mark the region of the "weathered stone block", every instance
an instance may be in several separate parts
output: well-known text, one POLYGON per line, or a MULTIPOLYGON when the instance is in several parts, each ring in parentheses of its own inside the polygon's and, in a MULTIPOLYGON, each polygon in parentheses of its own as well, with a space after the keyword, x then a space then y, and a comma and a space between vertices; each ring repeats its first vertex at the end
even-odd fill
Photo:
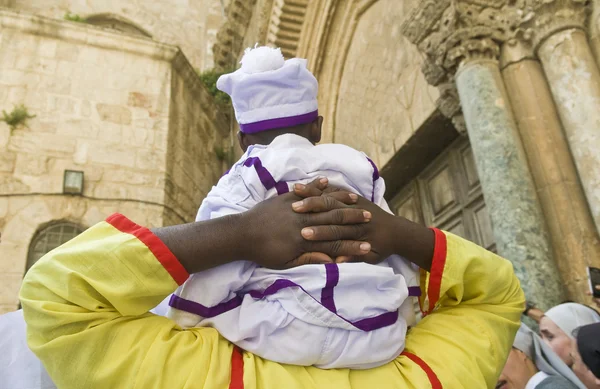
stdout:
POLYGON ((15 177, 2 175, 0 177, 0 193, 5 193, 3 194, 10 193, 12 194, 17 193, 28 193, 30 190, 29 186, 25 185, 22 181, 15 177))
POLYGON ((123 126, 112 123, 107 122, 103 122, 100 124, 95 124, 99 129, 97 139, 103 142, 112 143, 121 143, 121 135, 123 128, 123 126))
POLYGON ((0 172, 6 172, 10 173, 14 170, 15 166, 16 157, 16 153, 7 151, 4 151, 0 153, 0 172))
POLYGON ((159 151, 153 150, 138 150, 136 158, 136 167, 140 169, 157 171, 164 172, 166 168, 166 157, 165 153, 159 151))
POLYGON ((75 114, 78 106, 78 99, 71 97, 48 94, 46 100, 46 106, 48 111, 56 111, 64 114, 71 115, 75 114))
POLYGON ((46 39, 40 41, 38 46, 37 49, 37 55, 42 56, 40 57, 54 58, 56 54, 58 41, 54 40, 46 39))
POLYGON ((128 105, 134 107, 149 109, 151 108, 156 97, 139 92, 129 92, 128 105))
POLYGON ((0 84, 9 86, 14 85, 23 85, 23 80, 27 78, 27 73, 21 70, 15 70, 7 69, 0 72, 0 84))
POLYGON ((101 185, 97 185, 93 192, 93 194, 95 197, 107 199, 123 199, 128 198, 127 189, 125 186, 119 184, 103 183, 101 185))
POLYGON ((76 143, 74 139, 56 137, 54 134, 41 132, 33 132, 27 129, 14 131, 7 148, 12 151, 30 153, 42 153, 48 156, 62 156, 66 154, 71 154, 74 152, 76 143))
POLYGON ((45 74, 51 75, 55 73, 57 68, 57 61, 53 59, 34 56, 21 56, 17 58, 16 68, 20 70, 26 70, 35 72, 45 74))
POLYGON ((14 104, 22 103, 24 101, 27 94, 27 90, 25 87, 21 86, 15 86, 8 88, 8 100, 14 104))
POLYGON ((131 185, 141 185, 153 187, 156 181, 154 174, 150 173, 142 173, 138 171, 133 171, 124 169, 112 170, 108 176, 107 174, 106 180, 117 183, 123 183, 131 185))
POLYGON ((16 159, 16 165, 15 172, 16 174, 39 175, 46 174, 48 171, 48 157, 39 154, 19 153, 16 159))
POLYGON ((123 130, 122 137, 122 143, 128 145, 139 147, 151 146, 153 141, 153 133, 151 130, 147 130, 143 128, 136 128, 132 129, 128 128, 123 130))
POLYGON ((57 130, 58 135, 71 137, 78 138, 86 138, 95 139, 97 136, 98 128, 92 124, 89 120, 68 120, 59 124, 57 130))
POLYGON ((5 307, 12 306, 15 308, 18 304, 18 292, 20 288, 22 282, 23 272, 20 272, 0 273, 0 304, 5 307))
POLYGON ((134 168, 136 159, 135 153, 129 148, 114 144, 96 144, 88 150, 89 161, 92 162, 104 164, 125 166, 134 168))
POLYGON ((62 60, 70 62, 76 62, 78 58, 79 54, 80 48, 79 46, 69 42, 59 41, 57 45, 55 56, 58 60, 62 60))
MULTIPOLYGON (((2 220, 7 216, 8 212, 8 201, 9 201, 8 197, 0 197, 0 220, 2 220)), ((0 238, 0 243, 1 241, 1 236, 0 238)))
POLYGON ((118 124, 123 124, 127 125, 131 124, 132 118, 131 111, 125 107, 116 105, 102 104, 100 103, 96 105, 97 112, 99 113, 101 120, 110 122, 118 124))
POLYGON ((36 86, 36 90, 49 93, 66 95, 70 93, 71 87, 71 80, 65 76, 64 78, 53 75, 51 76, 42 76, 41 80, 36 86))

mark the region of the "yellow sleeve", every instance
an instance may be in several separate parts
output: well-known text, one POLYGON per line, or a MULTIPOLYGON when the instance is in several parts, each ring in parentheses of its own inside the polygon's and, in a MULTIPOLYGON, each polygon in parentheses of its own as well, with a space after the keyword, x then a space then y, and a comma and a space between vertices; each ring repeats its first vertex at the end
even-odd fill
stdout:
POLYGON ((41 360, 59 388, 225 388, 235 381, 245 388, 336 388, 343 389, 390 388, 480 388, 493 386, 512 343, 524 303, 524 296, 509 262, 467 241, 437 230, 433 265, 424 288, 431 307, 435 309, 408 333, 405 353, 388 364, 372 370, 321 370, 315 368, 276 364, 245 352, 242 356, 233 352, 233 347, 214 330, 205 328, 181 331, 170 319, 149 314, 148 310, 157 304, 189 276, 163 243, 148 230, 132 223, 121 215, 116 215, 48 254, 31 269, 24 280, 21 297, 28 328, 28 344, 41 360))
POLYGON ((136 225, 121 215, 113 215, 106 221, 96 225, 66 244, 52 251, 35 264, 25 277, 20 296, 27 325, 28 345, 40 359, 58 388, 143 388, 226 387, 229 383, 232 346, 214 330, 206 328, 183 331, 172 321, 148 312, 187 279, 188 274, 166 246, 147 229, 136 225))
POLYGON ((434 229, 436 240, 432 269, 422 287, 425 292, 429 313, 408 335, 404 354, 418 359, 433 372, 444 388, 493 388, 505 362, 519 325, 525 302, 524 294, 510 262, 472 243, 449 233, 434 229))

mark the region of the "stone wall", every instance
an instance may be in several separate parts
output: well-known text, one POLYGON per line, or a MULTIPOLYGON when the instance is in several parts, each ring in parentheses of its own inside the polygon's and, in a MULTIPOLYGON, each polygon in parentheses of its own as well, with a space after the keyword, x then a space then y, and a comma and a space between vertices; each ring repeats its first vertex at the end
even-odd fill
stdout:
MULTIPOLYGON (((389 160, 435 110, 435 101, 439 94, 437 90, 427 84, 420 69, 423 59, 418 50, 401 34, 400 29, 403 19, 416 1, 379 0, 360 16, 346 59, 340 86, 332 138, 335 142, 343 143, 356 148, 370 155, 379 167, 385 165, 389 160)), ((320 96, 331 95, 328 91, 323 91, 320 96)), ((333 118, 324 118, 327 122, 333 118)), ((320 100, 320 105, 327 102, 320 100)))
POLYGON ((216 34, 224 19, 224 11, 220 0, 181 0, 159 1, 127 0, 112 1, 100 0, 4 0, 4 5, 24 12, 60 19, 68 12, 84 17, 106 14, 124 18, 130 21, 138 27, 148 32, 155 40, 179 46, 196 68, 204 69, 213 68, 212 46, 216 40, 216 34))
POLYGON ((0 10, 0 110, 11 111, 15 105, 24 104, 35 118, 29 120, 27 126, 12 130, 0 121, 0 312, 16 309, 18 292, 25 268, 29 244, 39 227, 53 221, 67 220, 88 228, 115 212, 123 213, 138 223, 150 227, 181 223, 193 220, 203 196, 224 170, 213 149, 227 131, 227 121, 217 113, 210 96, 201 84, 193 68, 178 48, 147 39, 121 35, 97 27, 0 10), (64 169, 84 170, 84 196, 62 195, 64 169))
POLYGON ((182 55, 175 58, 173 75, 171 81, 171 97, 169 119, 169 141, 167 147, 167 171, 165 203, 176 210, 188 220, 194 220, 202 200, 211 188, 218 180, 227 168, 223 162, 218 159, 216 149, 227 150, 228 140, 229 120, 206 92, 196 76, 186 64, 186 58, 182 55))

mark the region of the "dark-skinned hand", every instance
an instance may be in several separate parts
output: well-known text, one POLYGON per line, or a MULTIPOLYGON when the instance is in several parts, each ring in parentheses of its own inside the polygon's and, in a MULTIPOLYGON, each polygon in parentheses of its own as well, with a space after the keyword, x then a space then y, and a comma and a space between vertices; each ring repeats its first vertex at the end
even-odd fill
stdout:
POLYGON ((301 191, 297 194, 292 192, 261 203, 250 210, 242 214, 243 224, 251 226, 250 239, 251 244, 245 250, 245 258, 262 266, 275 269, 282 269, 307 264, 321 264, 335 262, 332 258, 349 257, 359 258, 371 251, 371 244, 352 238, 366 236, 366 227, 371 217, 370 213, 357 208, 351 208, 347 206, 357 202, 358 196, 346 191, 335 191, 326 196, 319 195, 327 186, 327 179, 318 179, 303 187, 309 193, 319 193, 318 197, 309 198, 301 191), (305 228, 319 226, 326 239, 305 240, 301 233, 305 228), (346 233, 343 239, 330 239, 341 227, 351 227, 353 232, 346 233), (304 208, 307 212, 297 213, 292 211, 292 204, 302 201, 310 201, 304 208))
POLYGON ((342 241, 346 239, 352 239, 371 243, 371 251, 367 254, 360 257, 342 254, 336 259, 337 263, 352 261, 361 261, 369 263, 378 263, 393 254, 401 255, 426 270, 430 271, 434 245, 434 234, 432 230, 403 218, 388 213, 375 204, 364 198, 356 195, 357 201, 352 204, 348 202, 341 203, 341 199, 350 196, 348 192, 331 186, 324 188, 313 186, 296 185, 294 189, 296 194, 304 199, 293 204, 294 211, 303 213, 318 212, 330 209, 358 208, 371 214, 371 220, 365 224, 346 224, 338 223, 324 228, 320 226, 307 227, 302 230, 302 234, 305 239, 312 241, 342 241))

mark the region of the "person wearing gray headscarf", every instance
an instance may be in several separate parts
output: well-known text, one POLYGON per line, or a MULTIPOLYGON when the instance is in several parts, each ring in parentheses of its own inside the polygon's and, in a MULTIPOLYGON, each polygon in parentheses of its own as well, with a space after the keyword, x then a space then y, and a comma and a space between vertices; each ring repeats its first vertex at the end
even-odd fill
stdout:
POLYGON ((522 323, 513 343, 513 348, 510 353, 506 364, 499 378, 496 389, 587 389, 572 371, 541 339, 538 335, 522 323))
POLYGON ((545 312, 539 323, 539 327, 542 339, 570 368, 574 364, 571 356, 573 341, 572 333, 574 329, 581 326, 600 322, 600 315, 596 311, 589 307, 578 303, 563 303, 552 308, 545 312))

